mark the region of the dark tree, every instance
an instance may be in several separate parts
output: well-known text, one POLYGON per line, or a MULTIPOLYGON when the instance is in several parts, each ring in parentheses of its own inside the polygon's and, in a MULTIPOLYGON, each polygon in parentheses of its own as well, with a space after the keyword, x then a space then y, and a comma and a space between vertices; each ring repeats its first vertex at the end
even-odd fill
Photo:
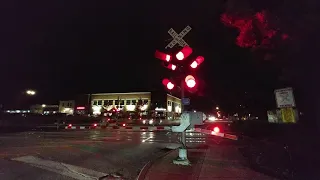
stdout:
POLYGON ((227 26, 237 28, 239 32, 238 36, 235 41, 238 46, 251 49, 257 61, 271 61, 278 77, 278 86, 293 86, 295 89, 295 93, 298 109, 305 113, 305 117, 301 117, 307 122, 316 123, 320 124, 319 114, 316 110, 320 108, 320 99, 318 93, 320 89, 317 80, 320 75, 319 70, 317 42, 319 42, 318 34, 320 29, 320 22, 318 19, 320 13, 319 2, 315 0, 295 1, 284 0, 280 1, 271 0, 267 1, 239 0, 228 0, 225 5, 226 10, 221 16, 221 21, 227 26))

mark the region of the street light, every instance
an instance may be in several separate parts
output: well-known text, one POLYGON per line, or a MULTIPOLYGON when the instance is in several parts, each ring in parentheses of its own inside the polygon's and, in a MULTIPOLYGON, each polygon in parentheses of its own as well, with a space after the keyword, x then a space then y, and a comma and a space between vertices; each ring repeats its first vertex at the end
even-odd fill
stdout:
POLYGON ((32 90, 28 90, 27 89, 26 94, 32 96, 36 94, 36 91, 32 90))

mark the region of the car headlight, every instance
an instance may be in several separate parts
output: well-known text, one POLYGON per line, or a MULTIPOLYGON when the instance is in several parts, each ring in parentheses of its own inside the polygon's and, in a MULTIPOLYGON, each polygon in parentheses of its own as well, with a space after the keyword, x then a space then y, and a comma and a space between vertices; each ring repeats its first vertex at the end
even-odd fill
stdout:
POLYGON ((149 124, 153 124, 153 120, 149 120, 149 124))

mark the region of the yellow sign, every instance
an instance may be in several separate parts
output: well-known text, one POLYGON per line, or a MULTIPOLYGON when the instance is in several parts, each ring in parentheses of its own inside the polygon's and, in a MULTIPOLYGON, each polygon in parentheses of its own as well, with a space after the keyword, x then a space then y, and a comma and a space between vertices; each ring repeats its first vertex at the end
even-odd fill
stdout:
POLYGON ((295 113, 293 109, 294 108, 283 108, 282 107, 281 112, 283 123, 296 123, 295 118, 295 113))

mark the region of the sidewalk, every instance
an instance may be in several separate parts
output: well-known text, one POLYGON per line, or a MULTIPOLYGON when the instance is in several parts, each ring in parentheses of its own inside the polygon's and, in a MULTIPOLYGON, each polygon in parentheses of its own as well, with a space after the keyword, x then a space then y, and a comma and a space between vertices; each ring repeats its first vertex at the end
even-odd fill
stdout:
POLYGON ((170 153, 164 157, 154 162, 148 171, 145 176, 145 180, 172 180, 170 179, 179 180, 204 180, 215 179, 226 180, 224 179, 233 180, 269 180, 276 179, 251 170, 249 167, 246 167, 244 160, 238 151, 236 147, 232 146, 224 146, 214 145, 206 149, 188 149, 188 158, 191 162, 193 166, 180 166, 172 164, 172 160, 176 158, 178 154, 177 150, 170 153))

